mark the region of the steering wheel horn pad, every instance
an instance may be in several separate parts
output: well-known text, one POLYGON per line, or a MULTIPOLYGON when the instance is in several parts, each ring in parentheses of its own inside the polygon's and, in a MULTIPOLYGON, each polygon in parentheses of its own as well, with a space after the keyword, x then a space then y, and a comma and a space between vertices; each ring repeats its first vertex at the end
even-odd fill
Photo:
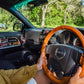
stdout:
MULTIPOLYGON (((49 45, 48 45, 46 49, 46 53, 50 55, 49 58, 48 64, 49 62, 48 67, 49 70, 52 65, 53 68, 53 71, 56 72, 57 77, 60 79, 65 75, 68 73, 70 74, 67 74, 71 76, 73 74, 68 72, 76 65, 80 65, 80 60, 79 60, 81 56, 81 54, 84 52, 80 49, 78 49, 72 46, 63 44, 51 44, 49 45), (50 67, 49 66, 50 64, 50 67)), ((75 73, 74 71, 73 73, 75 73)))
MULTIPOLYGON (((55 33, 60 30, 66 30, 64 29, 69 30, 76 34, 79 38, 82 44, 84 50, 84 37, 82 33, 77 29, 70 26, 67 26, 63 25, 65 26, 60 26, 55 28, 50 32, 48 34, 44 40, 43 43, 41 51, 43 54, 43 59, 44 57, 43 63, 43 67, 44 71, 49 78, 54 82, 58 84, 64 84, 68 83, 68 82, 70 78, 71 77, 65 76, 64 76, 60 79, 54 76, 52 72, 48 69, 48 67, 46 63, 46 47, 48 43, 48 42, 54 33, 55 33)), ((58 59, 60 61, 59 59, 61 59, 61 62, 64 58, 66 60, 68 59, 64 57, 69 57, 68 61, 71 61, 67 63, 70 64, 68 66, 70 65, 70 69, 69 67, 67 67, 66 71, 64 71, 64 74, 68 72, 71 68, 72 66, 73 68, 73 65, 79 62, 80 62, 81 65, 82 63, 82 71, 80 75, 80 77, 84 76, 84 58, 82 53, 82 55, 81 57, 81 52, 79 52, 81 50, 77 49, 73 48, 72 49, 77 52, 73 52, 71 56, 69 58, 70 53, 68 54, 67 55, 68 50, 66 50, 62 51, 64 50, 60 48, 56 48, 58 49, 54 51, 54 55, 54 56, 56 60, 58 59), (75 53, 80 53, 80 54, 77 58, 76 55, 78 55, 75 53), (56 55, 60 55, 58 54, 64 55, 59 57, 57 56, 55 56, 56 55), (70 62, 73 60, 73 63, 70 62), (81 58, 80 59, 80 60, 77 59, 81 58), (61 49, 61 54, 60 52, 61 49), (59 51, 58 53, 56 52, 59 51), (79 50, 79 51, 76 51, 78 50, 79 50), (76 56, 76 59, 75 58, 76 56)), ((63 64, 61 63, 59 67, 62 67, 62 71, 63 70, 65 70, 63 64)), ((70 51, 71 53, 71 51, 70 48, 71 50, 70 46, 67 46, 70 51)), ((51 52, 51 57, 52 59, 53 55, 51 52)), ((61 44, 60 47, 62 46, 61 44)))

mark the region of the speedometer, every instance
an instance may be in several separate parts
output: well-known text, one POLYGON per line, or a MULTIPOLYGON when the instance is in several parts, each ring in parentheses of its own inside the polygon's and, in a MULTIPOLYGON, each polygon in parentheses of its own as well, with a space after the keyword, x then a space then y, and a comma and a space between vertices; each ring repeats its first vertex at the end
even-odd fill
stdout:
POLYGON ((82 47, 82 45, 78 37, 73 40, 73 45, 78 47, 82 47))
POLYGON ((52 44, 56 44, 56 37, 55 36, 50 38, 50 43, 52 44))
POLYGON ((67 44, 71 45, 70 41, 71 43, 71 32, 69 31, 65 31, 60 35, 62 45, 63 44, 67 44))

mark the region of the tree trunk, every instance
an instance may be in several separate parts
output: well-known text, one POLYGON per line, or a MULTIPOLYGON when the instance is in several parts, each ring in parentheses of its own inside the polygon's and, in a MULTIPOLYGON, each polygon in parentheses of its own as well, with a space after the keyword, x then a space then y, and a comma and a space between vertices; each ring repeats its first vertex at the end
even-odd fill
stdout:
POLYGON ((44 27, 45 25, 45 18, 46 12, 48 5, 48 4, 44 5, 42 7, 42 21, 41 26, 44 27))
POLYGON ((44 27, 45 25, 45 19, 46 11, 48 7, 48 5, 49 5, 57 1, 57 0, 54 1, 50 0, 52 1, 47 4, 42 6, 42 21, 41 26, 44 27))
POLYGON ((46 12, 44 11, 43 10, 42 19, 42 27, 46 26, 45 25, 45 16, 46 12))
POLYGON ((66 23, 66 10, 65 8, 64 15, 64 26, 66 23))

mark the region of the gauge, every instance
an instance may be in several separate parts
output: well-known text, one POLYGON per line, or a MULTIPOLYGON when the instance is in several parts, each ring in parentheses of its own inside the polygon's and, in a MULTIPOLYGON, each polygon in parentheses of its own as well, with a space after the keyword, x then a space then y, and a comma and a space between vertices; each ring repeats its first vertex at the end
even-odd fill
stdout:
POLYGON ((82 47, 82 45, 78 37, 74 39, 73 44, 75 46, 82 47))
POLYGON ((56 37, 51 37, 50 40, 51 45, 52 44, 56 44, 56 37))
POLYGON ((71 40, 71 34, 69 30, 69 32, 67 31, 66 33, 66 31, 62 33, 60 37, 61 37, 61 43, 65 44, 69 44, 70 38, 71 40))

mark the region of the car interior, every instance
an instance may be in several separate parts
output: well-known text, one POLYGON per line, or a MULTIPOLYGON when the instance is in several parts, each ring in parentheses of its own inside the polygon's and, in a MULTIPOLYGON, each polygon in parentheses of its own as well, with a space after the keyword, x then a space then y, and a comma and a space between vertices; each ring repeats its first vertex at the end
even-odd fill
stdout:
MULTIPOLYGON (((26 19, 14 6, 14 5, 19 3, 23 1, 24 0, 0 0, 0 7, 8 11, 15 16, 15 17, 21 21, 22 22, 16 23, 13 26, 13 28, 14 32, 0 32, 0 69, 6 69, 4 70, 11 69, 17 69, 23 66, 28 65, 32 65, 36 64, 40 56, 41 52, 45 53, 44 54, 44 58, 46 57, 48 61, 48 64, 44 63, 46 62, 44 60, 43 67, 43 68, 48 77, 55 82, 59 84, 66 84, 66 80, 67 82, 71 76, 75 73, 80 65, 82 66, 83 64, 83 58, 84 40, 84 29, 82 28, 76 28, 68 26, 60 26, 53 29, 51 27, 50 29, 46 28, 36 28, 33 24, 32 26, 31 22, 26 19), (57 76, 60 79, 58 79, 52 75, 53 72, 55 72, 57 76), (81 63, 80 61, 81 58, 81 63), (20 28, 17 28, 18 27, 20 28), (47 73, 48 72, 50 73, 47 73)), ((34 4, 34 6, 38 6, 49 2, 46 0, 27 0, 29 4, 34 4)), ((81 77, 83 75, 84 75, 82 71, 81 77)))

